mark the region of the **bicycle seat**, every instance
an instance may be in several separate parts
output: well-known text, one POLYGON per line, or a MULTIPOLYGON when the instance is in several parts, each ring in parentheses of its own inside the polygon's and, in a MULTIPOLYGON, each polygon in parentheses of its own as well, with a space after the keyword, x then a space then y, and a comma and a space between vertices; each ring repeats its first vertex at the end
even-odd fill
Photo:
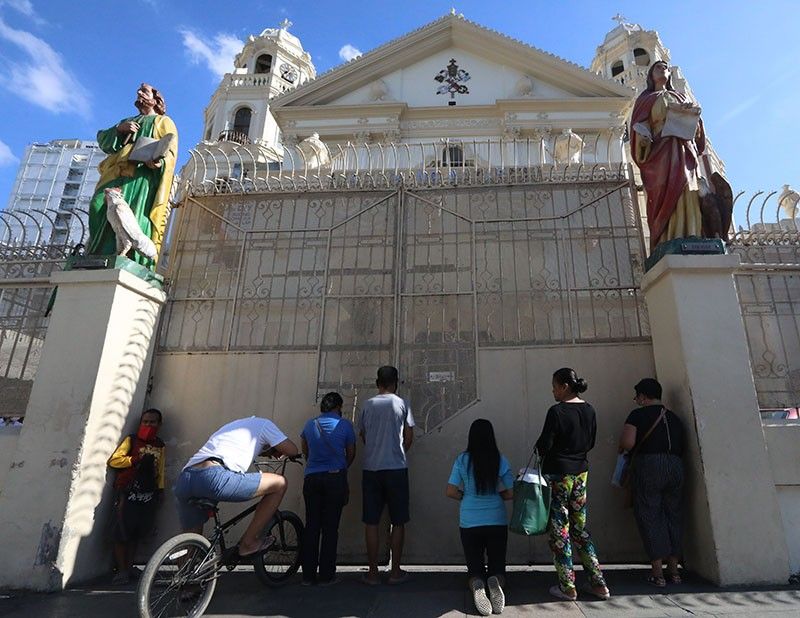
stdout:
POLYGON ((204 509, 208 509, 214 511, 218 511, 218 505, 216 501, 212 499, 206 498, 188 498, 188 503, 199 508, 204 509))

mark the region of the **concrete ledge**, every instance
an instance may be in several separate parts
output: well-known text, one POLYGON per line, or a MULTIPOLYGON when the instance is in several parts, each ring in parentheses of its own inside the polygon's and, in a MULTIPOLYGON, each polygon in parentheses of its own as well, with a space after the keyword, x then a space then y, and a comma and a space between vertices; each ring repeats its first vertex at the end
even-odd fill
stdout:
POLYGON ((147 282, 126 271, 118 269, 99 269, 97 270, 82 270, 62 271, 53 273, 51 280, 56 285, 94 285, 106 283, 115 283, 158 303, 164 303, 167 295, 161 290, 147 282))
POLYGON ((726 255, 666 255, 650 270, 643 276, 640 287, 643 293, 647 292, 654 284, 669 272, 681 272, 686 273, 691 271, 709 273, 715 271, 728 271, 732 273, 739 267, 741 256, 734 254, 726 255))

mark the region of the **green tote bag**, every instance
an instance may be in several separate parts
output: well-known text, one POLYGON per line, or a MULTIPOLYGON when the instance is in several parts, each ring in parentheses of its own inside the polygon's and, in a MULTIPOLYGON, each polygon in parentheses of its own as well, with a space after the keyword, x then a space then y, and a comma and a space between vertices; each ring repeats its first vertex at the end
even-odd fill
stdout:
POLYGON ((513 533, 530 536, 544 534, 547 530, 551 498, 551 489, 541 473, 541 459, 537 458, 535 470, 530 468, 530 464, 534 457, 535 450, 522 474, 513 483, 513 508, 509 528, 513 533))

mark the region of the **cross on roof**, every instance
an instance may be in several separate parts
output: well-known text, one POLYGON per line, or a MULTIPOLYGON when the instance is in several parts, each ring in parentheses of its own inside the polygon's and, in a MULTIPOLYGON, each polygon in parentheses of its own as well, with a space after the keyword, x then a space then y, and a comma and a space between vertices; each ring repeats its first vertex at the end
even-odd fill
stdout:
POLYGON ((288 30, 293 24, 289 19, 285 18, 284 19, 279 25, 280 29, 284 30, 288 30))
POLYGON ((627 19, 620 13, 615 14, 611 19, 618 22, 620 25, 624 25, 627 21, 627 19))

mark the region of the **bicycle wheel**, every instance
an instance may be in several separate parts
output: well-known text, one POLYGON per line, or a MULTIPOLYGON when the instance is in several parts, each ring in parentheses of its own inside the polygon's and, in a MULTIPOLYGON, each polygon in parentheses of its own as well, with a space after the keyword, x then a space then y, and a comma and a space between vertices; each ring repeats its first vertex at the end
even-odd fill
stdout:
POLYGON ((212 548, 209 540, 200 535, 192 533, 184 533, 171 538, 159 547, 148 562, 137 587, 137 600, 140 618, 195 617, 201 616, 209 605, 215 589, 218 566, 216 554, 212 548))
POLYGON ((284 585, 299 570, 301 557, 300 549, 304 525, 300 518, 292 512, 284 511, 280 513, 280 519, 274 519, 267 529, 267 533, 275 536, 276 541, 269 549, 258 556, 253 561, 255 573, 263 584, 274 587, 284 585))

